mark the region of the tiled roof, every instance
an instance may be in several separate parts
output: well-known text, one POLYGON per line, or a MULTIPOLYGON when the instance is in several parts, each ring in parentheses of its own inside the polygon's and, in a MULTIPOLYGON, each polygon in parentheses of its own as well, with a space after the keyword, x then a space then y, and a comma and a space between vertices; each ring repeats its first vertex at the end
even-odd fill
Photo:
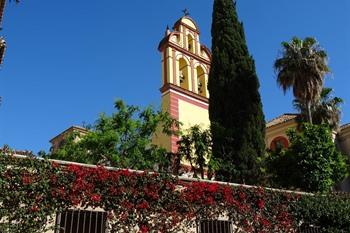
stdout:
POLYGON ((347 123, 345 124, 341 126, 340 125, 340 130, 342 130, 346 128, 350 127, 350 123, 347 123))
POLYGON ((266 126, 267 128, 284 123, 291 120, 295 119, 298 115, 299 114, 293 113, 286 113, 284 114, 279 116, 271 120, 272 121, 267 122, 266 126))

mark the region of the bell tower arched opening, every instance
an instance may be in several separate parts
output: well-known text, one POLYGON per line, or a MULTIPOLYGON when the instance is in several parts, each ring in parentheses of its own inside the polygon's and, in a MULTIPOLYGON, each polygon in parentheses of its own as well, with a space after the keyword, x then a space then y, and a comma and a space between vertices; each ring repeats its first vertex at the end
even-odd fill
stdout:
POLYGON ((207 84, 206 75, 202 67, 201 66, 197 66, 196 70, 197 76, 197 82, 198 90, 198 94, 204 97, 207 97, 208 92, 207 88, 207 84))
POLYGON ((188 34, 187 37, 187 47, 188 51, 192 52, 193 54, 195 51, 195 45, 194 41, 195 43, 193 36, 190 34, 188 34))
POLYGON ((185 59, 184 58, 180 58, 179 61, 179 73, 178 71, 179 77, 179 84, 181 88, 188 90, 190 89, 190 78, 189 65, 185 59))

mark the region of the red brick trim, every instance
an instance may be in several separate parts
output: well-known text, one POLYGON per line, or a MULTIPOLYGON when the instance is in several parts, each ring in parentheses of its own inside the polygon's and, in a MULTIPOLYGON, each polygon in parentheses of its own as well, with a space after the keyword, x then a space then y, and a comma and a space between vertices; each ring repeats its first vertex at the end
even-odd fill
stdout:
MULTIPOLYGON (((176 95, 173 95, 175 94, 171 92, 169 93, 170 99, 169 113, 174 119, 179 120, 179 106, 178 99, 176 95)), ((171 145, 171 152, 176 153, 178 148, 177 143, 177 142, 179 139, 179 137, 175 135, 171 135, 170 141, 171 145)))
MULTIPOLYGON (((174 87, 174 85, 170 84, 167 85, 169 88, 165 91, 169 91, 170 102, 169 105, 169 114, 175 119, 179 120, 179 100, 186 102, 198 107, 208 110, 208 106, 207 102, 195 99, 194 98, 190 96, 186 97, 186 94, 182 93, 171 87, 174 87)), ((171 152, 176 153, 178 148, 177 141, 178 143, 179 138, 178 136, 172 135, 170 138, 171 148, 171 152)))
POLYGON ((202 103, 198 101, 196 101, 190 98, 184 96, 172 91, 171 89, 170 91, 173 95, 177 97, 178 100, 183 100, 181 101, 187 102, 195 106, 208 110, 208 104, 202 102, 202 103))

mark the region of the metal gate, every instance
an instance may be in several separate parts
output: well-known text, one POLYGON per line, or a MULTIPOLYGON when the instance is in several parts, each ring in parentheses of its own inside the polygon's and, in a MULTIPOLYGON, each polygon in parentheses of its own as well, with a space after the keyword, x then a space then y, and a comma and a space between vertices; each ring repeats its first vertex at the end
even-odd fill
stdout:
POLYGON ((57 214, 56 218, 55 233, 105 233, 107 228, 107 222, 106 213, 102 211, 75 210, 68 210, 57 214))
POLYGON ((298 232, 301 233, 320 233, 321 231, 319 227, 314 226, 306 224, 304 224, 299 227, 298 228, 298 232))
POLYGON ((231 221, 217 220, 203 220, 199 222, 197 226, 197 233, 232 233, 233 231, 233 225, 231 221))

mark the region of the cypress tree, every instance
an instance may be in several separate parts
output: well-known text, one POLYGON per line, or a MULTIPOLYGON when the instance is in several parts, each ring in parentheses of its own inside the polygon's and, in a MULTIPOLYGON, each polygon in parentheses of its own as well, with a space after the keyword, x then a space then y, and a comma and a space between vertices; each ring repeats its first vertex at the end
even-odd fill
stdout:
POLYGON ((259 82, 256 73, 254 60, 250 55, 246 44, 243 26, 239 20, 237 15, 235 3, 231 0, 215 0, 214 3, 212 27, 211 31, 212 35, 212 63, 209 78, 208 88, 210 93, 209 104, 209 112, 213 141, 213 158, 221 161, 220 167, 216 174, 216 179, 224 181, 251 184, 257 184, 259 179, 260 170, 257 162, 258 157, 262 156, 265 150, 265 122, 259 90, 259 82))

